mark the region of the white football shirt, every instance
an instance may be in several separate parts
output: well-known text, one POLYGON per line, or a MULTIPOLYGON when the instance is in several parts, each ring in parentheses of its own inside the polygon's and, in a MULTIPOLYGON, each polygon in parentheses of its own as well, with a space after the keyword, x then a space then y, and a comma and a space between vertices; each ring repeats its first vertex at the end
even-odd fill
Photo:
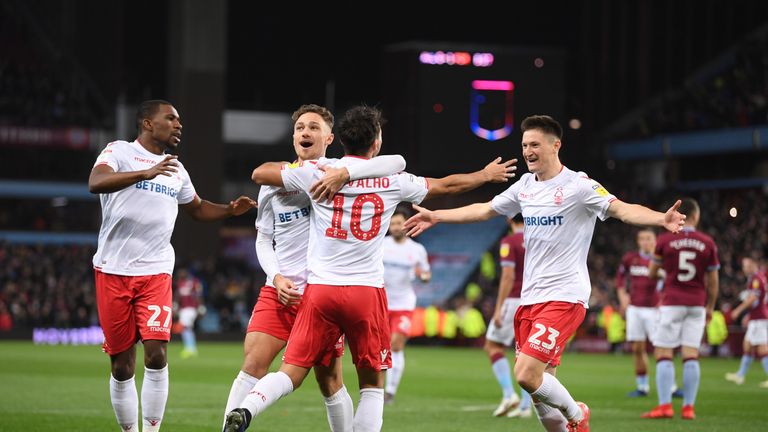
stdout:
MULTIPOLYGON (((275 243, 275 252, 280 273, 294 282, 299 292, 303 293, 307 278, 307 243, 309 235, 311 205, 309 197, 301 191, 287 191, 281 188, 265 185, 260 188, 258 199, 258 214, 255 224, 256 228, 265 234, 272 235, 275 243)), ((266 281, 266 285, 274 288, 272 281, 266 281)))
MULTIPOLYGON (((99 234, 97 251, 93 258, 93 265, 105 273, 129 276, 151 275, 164 273, 172 274, 175 261, 175 252, 170 242, 178 211, 178 205, 191 202, 196 196, 195 189, 184 166, 179 161, 176 172, 171 176, 159 175, 150 180, 140 181, 117 192, 101 194, 102 222, 99 234)), ((148 151, 138 142, 115 141, 107 145, 98 157, 93 167, 106 164, 116 172, 127 172, 145 170, 161 162, 166 155, 157 155, 148 151)))
POLYGON ((387 236, 383 242, 384 284, 387 293, 388 309, 393 311, 406 310, 413 310, 416 305, 416 296, 412 284, 415 277, 415 268, 419 267, 423 272, 430 272, 427 252, 423 245, 411 239, 406 237, 404 242, 398 243, 391 236, 387 236))
MULTIPOLYGON (((428 192, 428 183, 425 178, 404 173, 394 175, 351 181, 336 194, 332 203, 311 201, 308 270, 308 282, 313 284, 344 285, 383 286, 382 242, 388 229, 390 220, 397 204, 402 201, 420 203, 428 192)), ((312 163, 287 165, 281 172, 285 190, 307 190, 324 174, 312 163)), ((362 162, 362 158, 347 156, 338 161, 335 166, 347 166, 362 162)))
POLYGON ((525 260, 521 304, 526 305, 555 301, 578 303, 588 308, 591 286, 587 266, 588 253, 597 216, 604 221, 608 216, 607 211, 610 204, 616 198, 597 182, 589 178, 582 172, 575 172, 564 167, 556 177, 546 181, 537 181, 535 175, 526 173, 503 193, 493 198, 490 206, 498 213, 511 217, 522 212, 524 223, 525 260))

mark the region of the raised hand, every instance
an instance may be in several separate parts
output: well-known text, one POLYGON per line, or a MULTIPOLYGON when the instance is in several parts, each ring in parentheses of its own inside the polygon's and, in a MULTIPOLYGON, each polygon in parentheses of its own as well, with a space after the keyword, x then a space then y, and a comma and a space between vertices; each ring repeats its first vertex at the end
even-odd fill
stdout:
POLYGON ((301 300, 301 295, 298 291, 293 281, 279 274, 274 277, 273 283, 275 286, 278 296, 279 301, 284 305, 290 306, 299 304, 301 300))
POLYGON ((349 180, 349 172, 345 167, 335 168, 328 166, 322 166, 318 165, 318 169, 322 170, 326 174, 310 187, 311 198, 317 201, 327 200, 329 202, 333 201, 333 197, 349 180))
POLYGON ((515 177, 517 159, 513 159, 503 162, 501 157, 497 157, 496 159, 487 165, 483 170, 485 173, 487 178, 486 182, 499 183, 507 182, 510 179, 515 177))
POLYGON ((178 171, 176 167, 178 166, 178 162, 176 160, 178 156, 169 154, 165 156, 163 160, 149 169, 145 170, 145 180, 149 180, 153 179, 159 175, 171 176, 178 171))
POLYGON ((678 233, 684 225, 686 219, 686 215, 679 213, 678 210, 681 204, 681 200, 677 200, 667 211, 664 216, 664 228, 674 233, 678 233))
POLYGON ((258 206, 257 202, 250 198, 246 196, 241 196, 235 200, 230 202, 228 206, 229 213, 234 216, 238 216, 241 215, 249 210, 258 206))
POLYGON ((433 211, 427 209, 414 204, 413 203, 413 208, 418 212, 404 223, 404 227, 407 231, 406 235, 410 237, 415 237, 417 236, 434 225, 438 223, 433 211))

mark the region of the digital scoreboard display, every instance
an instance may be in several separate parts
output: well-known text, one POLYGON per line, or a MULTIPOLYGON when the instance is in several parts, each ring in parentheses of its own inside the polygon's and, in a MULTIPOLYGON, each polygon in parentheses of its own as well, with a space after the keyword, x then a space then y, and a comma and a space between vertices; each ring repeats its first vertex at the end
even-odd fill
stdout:
POLYGON ((530 114, 548 114, 564 124, 563 111, 565 96, 565 57, 561 51, 551 49, 455 46, 413 43, 389 47, 384 56, 383 73, 384 90, 383 109, 388 122, 384 128, 384 153, 402 153, 408 162, 408 171, 421 175, 436 176, 478 170, 497 156, 507 159, 521 156, 519 123, 530 114))

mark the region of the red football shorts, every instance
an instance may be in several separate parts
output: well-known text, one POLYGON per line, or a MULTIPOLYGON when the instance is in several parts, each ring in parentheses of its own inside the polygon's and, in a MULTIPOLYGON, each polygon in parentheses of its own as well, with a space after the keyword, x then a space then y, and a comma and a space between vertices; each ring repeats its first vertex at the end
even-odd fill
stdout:
POLYGON ((308 368, 317 365, 328 367, 330 358, 328 348, 336 344, 343 333, 349 344, 353 362, 358 367, 364 367, 376 370, 384 370, 391 367, 390 334, 387 312, 386 291, 381 288, 366 286, 338 286, 314 284, 308 284, 283 358, 286 363, 308 368))
POLYGON ((105 338, 103 350, 111 356, 128 350, 139 340, 153 340, 170 341, 172 318, 172 279, 170 274, 160 274, 144 276, 124 276, 104 273, 94 268, 97 305, 99 319, 105 338))
POLYGON ((280 303, 276 288, 265 286, 261 288, 257 302, 254 306, 252 314, 248 325, 247 332, 261 332, 282 340, 287 341, 294 324, 298 311, 297 305, 287 306, 280 303))
POLYGON ((554 367, 560 365, 560 358, 567 342, 582 322, 586 313, 585 307, 580 304, 556 301, 537 304, 520 306, 516 312, 514 320, 516 352, 526 354, 554 367))
POLYGON ((405 310, 399 310, 397 311, 389 311, 388 314, 390 328, 393 333, 399 333, 405 335, 407 338, 410 334, 413 311, 405 310))

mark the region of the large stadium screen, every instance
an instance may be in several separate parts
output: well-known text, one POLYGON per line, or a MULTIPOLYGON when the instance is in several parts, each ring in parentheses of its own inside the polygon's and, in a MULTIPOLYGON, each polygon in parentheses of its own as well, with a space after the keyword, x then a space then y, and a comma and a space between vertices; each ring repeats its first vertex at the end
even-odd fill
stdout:
POLYGON ((385 142, 389 149, 396 149, 406 155, 410 170, 428 175, 443 175, 482 166, 497 156, 507 158, 520 156, 520 123, 526 116, 534 114, 549 114, 561 121, 564 102, 564 56, 558 51, 528 48, 524 49, 494 48, 451 49, 408 45, 401 49, 392 49, 386 54, 384 107, 386 116, 392 121, 385 128, 385 142))

